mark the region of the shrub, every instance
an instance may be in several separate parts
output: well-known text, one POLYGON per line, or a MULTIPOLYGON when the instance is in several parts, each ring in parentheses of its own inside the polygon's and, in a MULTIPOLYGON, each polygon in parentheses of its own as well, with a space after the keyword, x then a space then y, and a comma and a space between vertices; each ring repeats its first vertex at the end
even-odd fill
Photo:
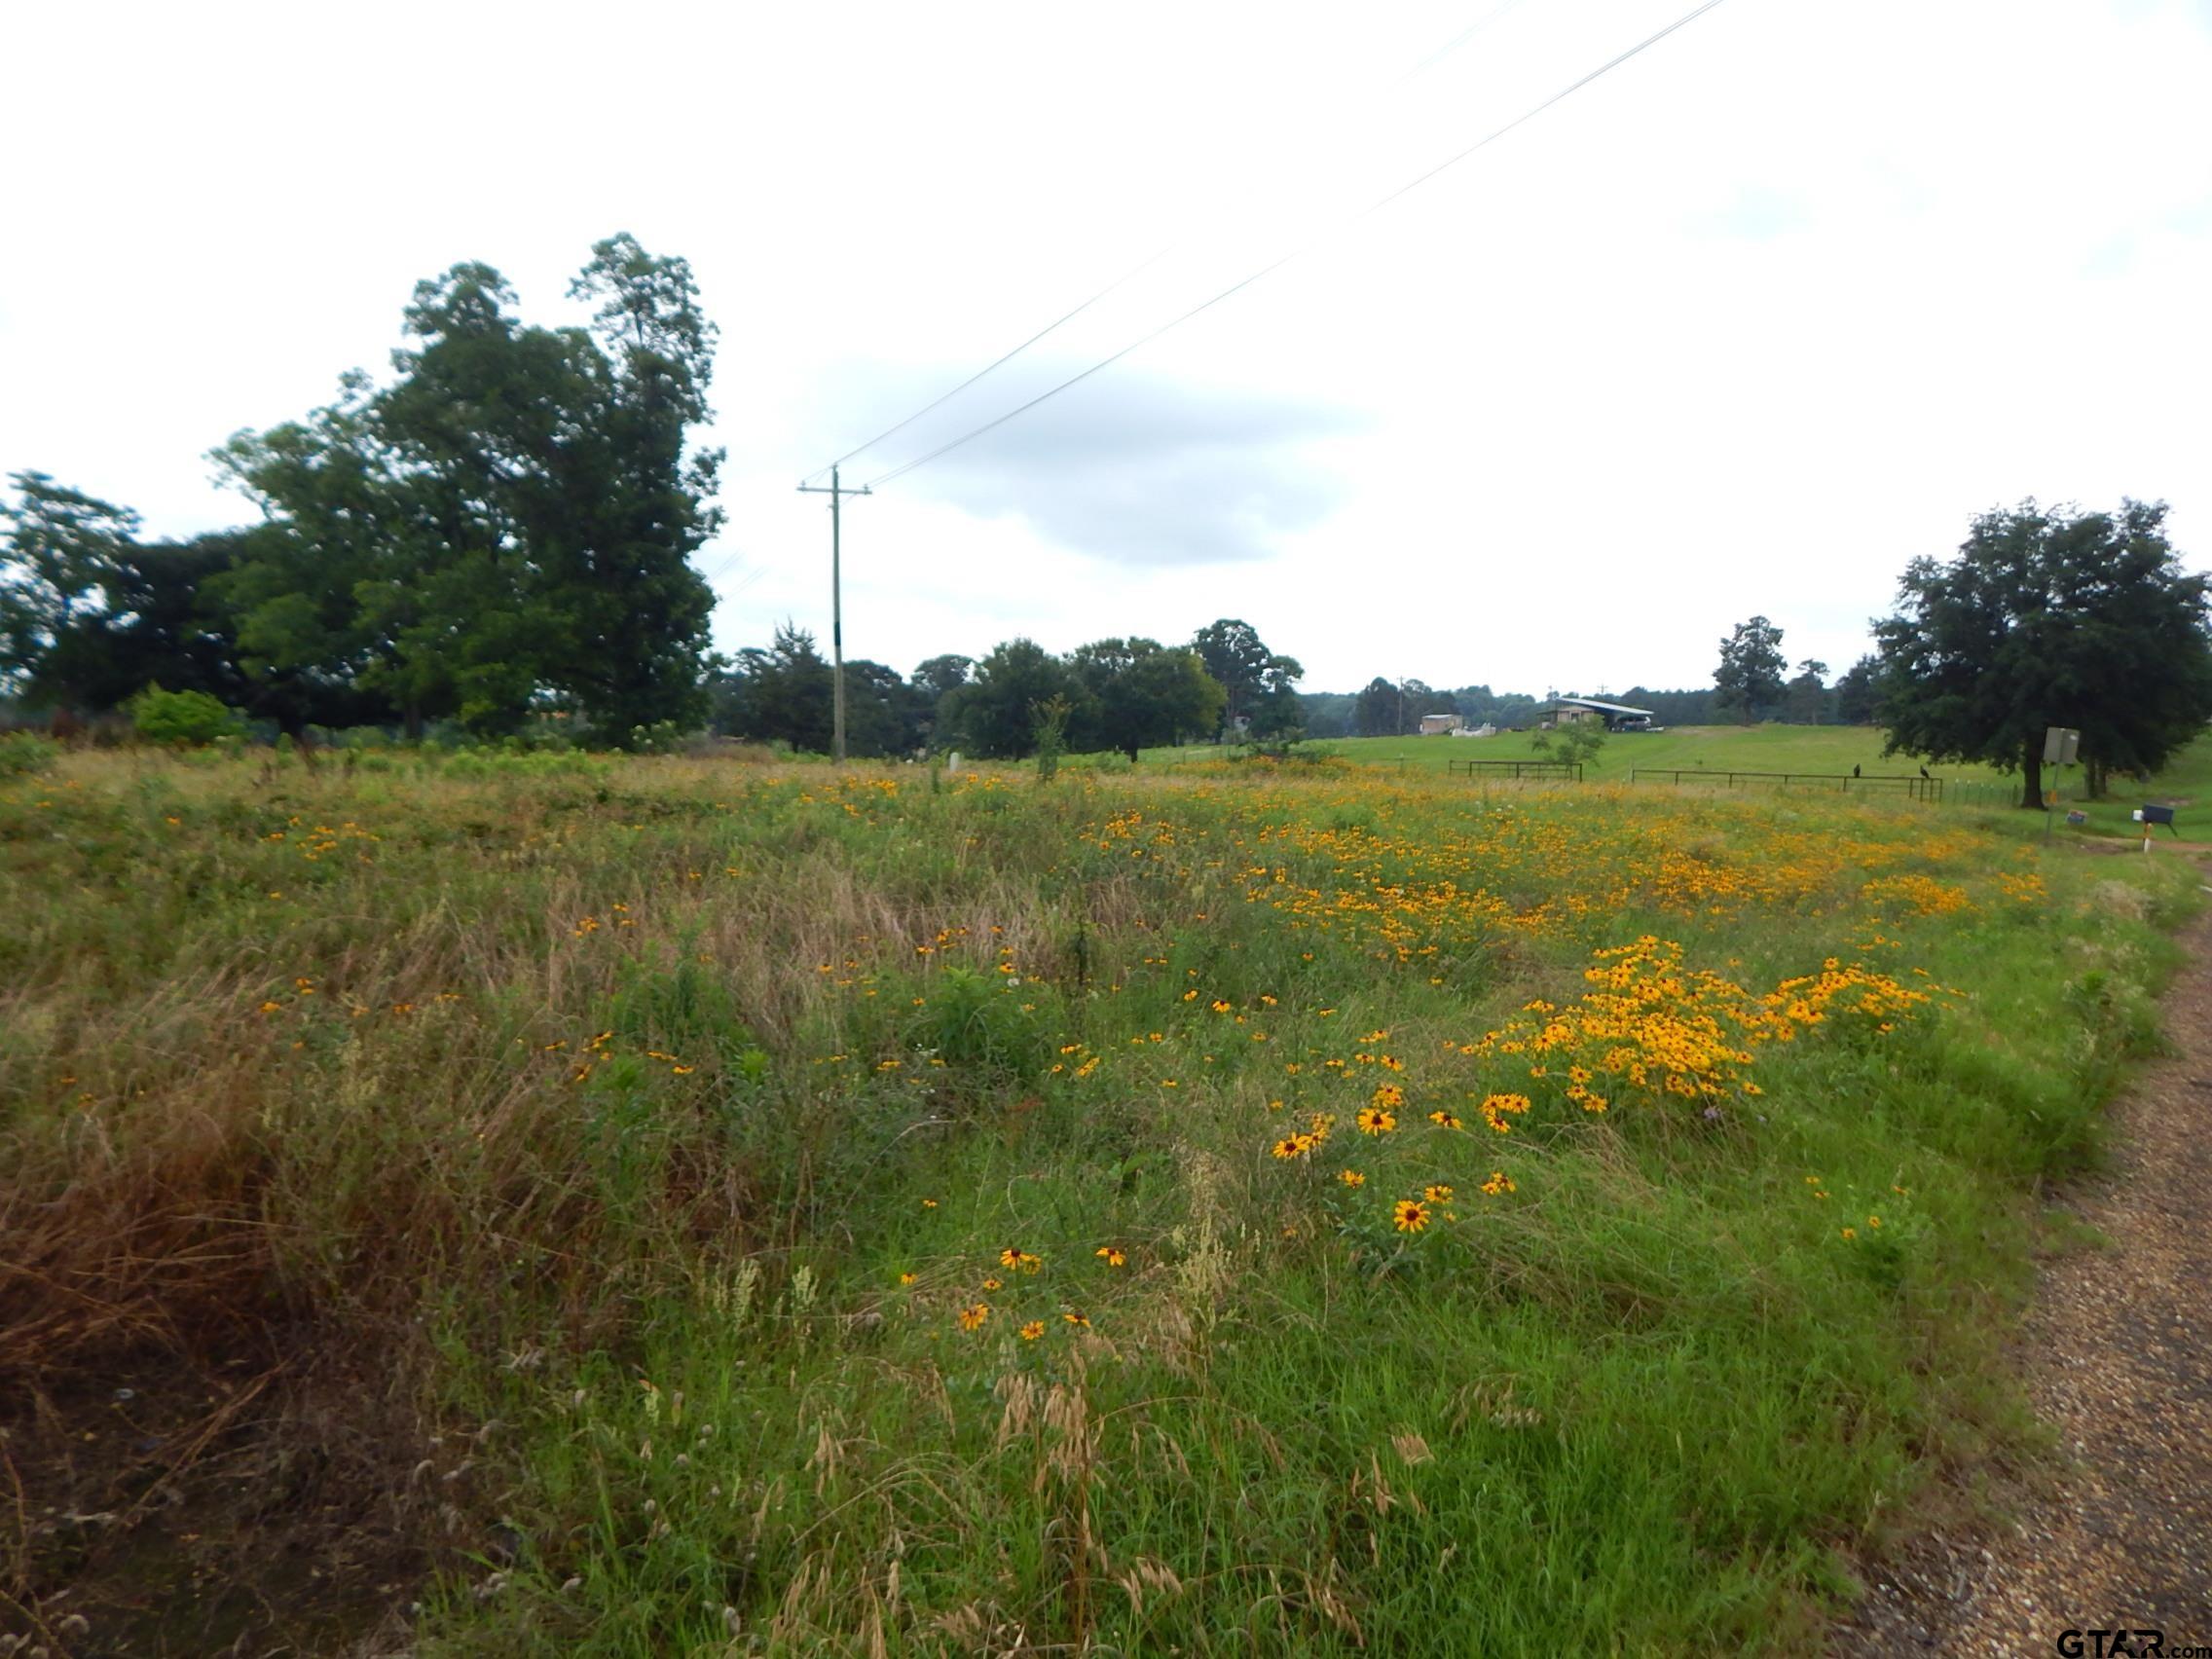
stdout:
POLYGON ((144 688, 127 704, 136 732, 142 740, 170 747, 202 747, 240 733, 243 723, 240 716, 210 694, 199 691, 166 691, 157 683, 144 688))
POLYGON ((52 740, 34 732, 18 731, 0 734, 0 777, 29 776, 44 773, 54 765, 60 753, 59 746, 52 740))

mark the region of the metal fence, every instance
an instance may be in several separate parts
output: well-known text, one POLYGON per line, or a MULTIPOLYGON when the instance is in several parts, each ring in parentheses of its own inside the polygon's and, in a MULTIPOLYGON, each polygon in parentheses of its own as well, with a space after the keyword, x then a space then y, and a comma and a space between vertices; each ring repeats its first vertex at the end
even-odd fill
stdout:
POLYGON ((1946 780, 1925 775, 1871 775, 1729 770, 1700 767, 1672 769, 1641 767, 1631 770, 1631 783, 1650 781, 1722 788, 1817 788, 1844 793, 1902 794, 1910 798, 1941 803, 1945 797, 1946 780))
POLYGON ((1514 779, 1552 779, 1580 782, 1583 776, 1583 764, 1578 762, 1516 759, 1447 759, 1447 773, 1464 773, 1470 780, 1479 776, 1506 775, 1514 779))

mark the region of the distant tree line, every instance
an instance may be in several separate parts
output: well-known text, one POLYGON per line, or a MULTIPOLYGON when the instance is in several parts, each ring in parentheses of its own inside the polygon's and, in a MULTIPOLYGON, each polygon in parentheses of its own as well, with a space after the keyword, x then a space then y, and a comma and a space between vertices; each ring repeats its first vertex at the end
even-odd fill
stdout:
MULTIPOLYGON (((1188 644, 1169 645, 1142 637, 1103 639, 1057 656, 1024 637, 1006 642, 978 660, 954 654, 931 657, 905 679, 879 663, 846 663, 847 752, 869 757, 956 749, 979 757, 1019 758, 1036 751, 1042 723, 1058 719, 1059 740, 1076 752, 1120 751, 1133 759, 1141 749, 1231 736, 1266 741, 1299 731, 1298 661, 1271 651, 1253 627, 1239 619, 1221 619, 1199 630, 1188 644)), ((710 682, 714 728, 727 735, 778 742, 820 754, 831 747, 833 671, 810 634, 786 624, 765 647, 749 647, 716 670, 710 682)))
POLYGON ((0 689, 27 707, 86 711, 114 708, 147 685, 204 692, 288 730, 389 722, 417 735, 433 719, 493 736, 549 711, 572 715, 598 742, 622 747, 645 727, 696 725, 706 713, 704 672, 713 592, 689 561, 722 522, 711 501, 722 454, 689 441, 707 418, 716 330, 701 313, 689 267, 619 236, 599 242, 568 292, 596 308, 589 327, 527 326, 512 313, 516 295, 495 269, 468 262, 416 286, 389 385, 351 371, 332 403, 293 422, 233 437, 211 459, 261 510, 260 523, 181 542, 142 542, 136 514, 31 471, 13 474, 14 500, 0 503, 0 689))

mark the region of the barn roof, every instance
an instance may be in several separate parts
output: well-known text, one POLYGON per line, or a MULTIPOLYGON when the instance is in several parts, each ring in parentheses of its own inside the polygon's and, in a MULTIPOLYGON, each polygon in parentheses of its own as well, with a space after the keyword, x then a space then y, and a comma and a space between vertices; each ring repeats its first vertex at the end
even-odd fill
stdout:
POLYGON ((1653 711, 1601 700, 1578 697, 1561 697, 1556 700, 1559 706, 1588 709, 1614 715, 1649 718, 1653 711))

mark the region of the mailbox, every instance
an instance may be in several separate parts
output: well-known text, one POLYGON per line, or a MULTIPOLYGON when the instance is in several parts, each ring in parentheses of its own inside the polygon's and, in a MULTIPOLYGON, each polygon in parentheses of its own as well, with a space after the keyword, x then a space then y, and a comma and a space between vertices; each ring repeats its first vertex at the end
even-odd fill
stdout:
POLYGON ((2152 826, 2164 825, 2178 840, 2178 830, 2175 827, 2175 809, 2171 806, 2147 804, 2131 813, 2134 821, 2144 825, 2147 832, 2152 826))

